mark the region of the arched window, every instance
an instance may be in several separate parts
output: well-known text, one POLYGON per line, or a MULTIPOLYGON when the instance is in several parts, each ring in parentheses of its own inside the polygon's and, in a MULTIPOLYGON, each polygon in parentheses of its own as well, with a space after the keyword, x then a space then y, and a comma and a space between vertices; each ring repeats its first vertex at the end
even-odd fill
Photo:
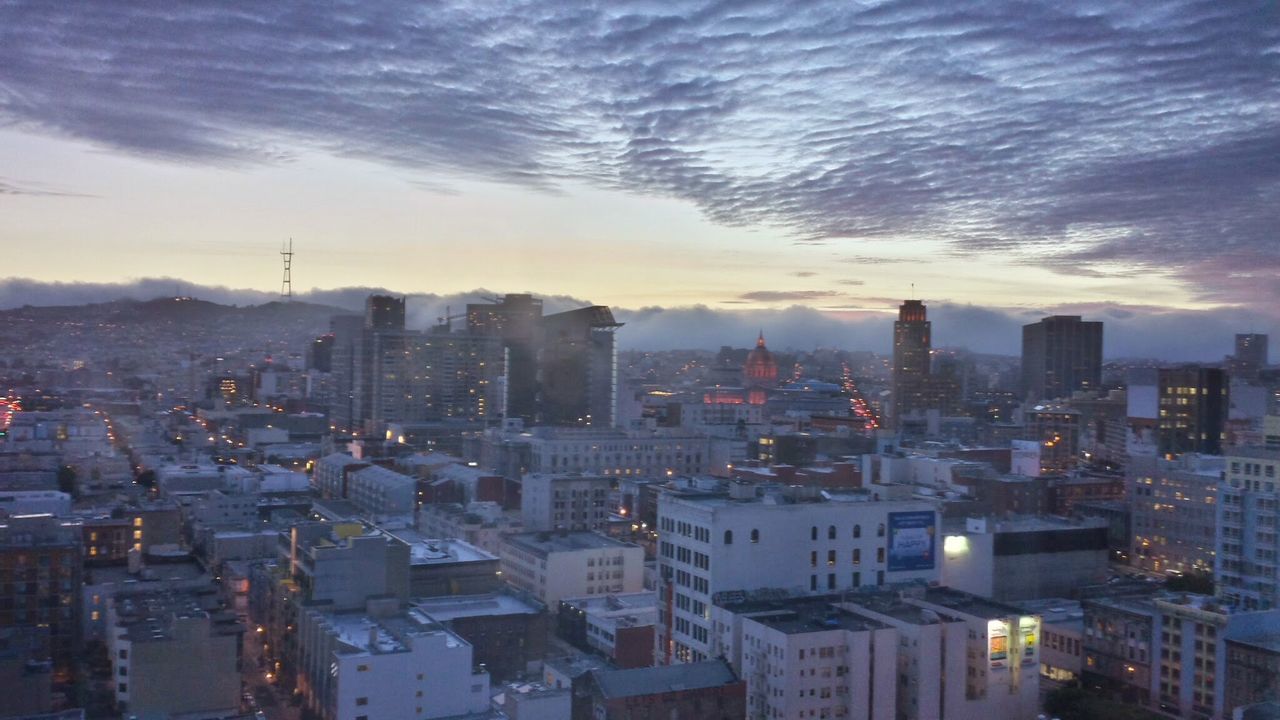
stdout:
POLYGON ((733 535, 732 530, 724 530, 724 544, 733 544, 733 535))
POLYGON ((811 531, 811 540, 818 540, 818 526, 812 526, 811 531))
POLYGON ((853 531, 852 536, 855 540, 861 537, 861 528, 860 524, 856 524, 853 527, 853 531))
POLYGON ((885 537, 885 526, 882 522, 878 527, 877 532, 878 537, 885 537))
POLYGON ((758 529, 752 529, 751 534, 751 543, 759 543, 760 534, 758 529))
POLYGON ((836 526, 832 525, 828 527, 828 539, 832 540, 836 539, 837 533, 836 526))

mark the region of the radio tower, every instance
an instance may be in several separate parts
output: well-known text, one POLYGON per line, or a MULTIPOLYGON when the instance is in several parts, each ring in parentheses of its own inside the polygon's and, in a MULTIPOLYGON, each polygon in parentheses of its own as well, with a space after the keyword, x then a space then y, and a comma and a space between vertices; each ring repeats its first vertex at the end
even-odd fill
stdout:
POLYGON ((280 297, 281 302, 291 302, 292 298, 291 277, 291 263, 293 254, 291 237, 286 245, 282 245, 282 249, 280 253, 283 263, 283 276, 280 297))

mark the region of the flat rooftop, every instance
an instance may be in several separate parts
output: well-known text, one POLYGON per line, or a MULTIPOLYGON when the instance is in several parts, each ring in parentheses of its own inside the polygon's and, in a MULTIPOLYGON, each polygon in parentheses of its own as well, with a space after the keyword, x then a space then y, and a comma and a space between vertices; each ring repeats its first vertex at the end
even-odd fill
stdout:
POLYGON ((408 651, 408 638, 413 635, 446 634, 448 647, 458 647, 467 643, 415 608, 392 615, 374 617, 363 611, 347 611, 319 613, 329 630, 348 648, 337 650, 343 654, 388 654, 408 651))
POLYGON ((828 603, 819 605, 802 605, 798 608, 751 616, 751 620, 787 634, 800 634, 838 630, 846 630, 855 632, 868 631, 885 628, 889 626, 828 603))
POLYGON ((413 605, 431 618, 441 623, 460 618, 507 615, 537 614, 542 611, 542 607, 510 594, 502 593, 490 593, 478 595, 449 596, 415 599, 411 601, 413 605))
POLYGON ((543 555, 555 552, 568 552, 586 550, 596 550, 630 548, 636 546, 592 532, 579 531, 562 534, 551 532, 534 532, 514 534, 506 537, 505 541, 524 549, 543 555))
POLYGON ((944 587, 934 587, 926 589, 923 599, 927 602, 960 612, 978 617, 993 618, 1026 614, 1023 610, 1013 605, 983 598, 975 595, 944 587))
POLYGON ((411 565, 420 566, 441 565, 472 562, 498 562, 498 557, 462 540, 429 538, 411 529, 379 529, 382 534, 402 541, 409 545, 411 555, 410 559, 411 565))

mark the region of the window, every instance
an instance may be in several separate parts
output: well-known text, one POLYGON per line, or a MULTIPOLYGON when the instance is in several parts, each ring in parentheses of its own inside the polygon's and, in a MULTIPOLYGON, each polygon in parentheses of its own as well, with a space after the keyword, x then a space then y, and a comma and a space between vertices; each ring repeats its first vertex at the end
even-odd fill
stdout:
POLYGON ((830 573, 827 577, 827 589, 832 590, 836 589, 836 577, 834 573, 830 573))
POLYGON ((836 550, 829 550, 827 554, 827 564, 830 566, 834 566, 836 563, 836 550))
POLYGON ((358 697, 355 701, 355 705, 360 706, 364 706, 368 705, 368 696, 364 697, 358 697))
POLYGON ((881 547, 882 548, 877 548, 877 552, 876 563, 883 563, 885 560, 885 548, 881 547))
POLYGON ((836 539, 836 526, 832 525, 828 529, 828 539, 832 540, 836 539))
POLYGON ((369 666, 366 664, 361 664, 356 667, 357 672, 366 672, 369 670, 369 666))
POLYGON ((818 526, 811 526, 811 540, 818 540, 818 526))
POLYGON ((727 545, 733 543, 733 534, 732 530, 724 530, 724 538, 723 542, 727 545))
POLYGON ((758 543, 760 538, 760 534, 758 529, 752 529, 751 534, 751 543, 758 543))
POLYGON ((859 548, 854 548, 852 552, 852 564, 856 565, 860 564, 861 560, 861 553, 859 548))
POLYGON ((862 533, 860 524, 854 524, 852 535, 854 539, 860 538, 862 533))
POLYGON ((119 683, 117 687, 119 693, 128 693, 128 687, 126 683, 119 683))
POLYGON ((877 537, 885 537, 885 526, 882 522, 878 527, 877 532, 877 537))

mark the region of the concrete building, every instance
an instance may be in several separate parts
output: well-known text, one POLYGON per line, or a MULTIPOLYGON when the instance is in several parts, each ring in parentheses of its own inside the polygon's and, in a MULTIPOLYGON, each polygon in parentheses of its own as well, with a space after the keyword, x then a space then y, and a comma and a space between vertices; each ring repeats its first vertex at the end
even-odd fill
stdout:
POLYGON ((351 472, 348 477, 347 498, 364 514, 381 517, 398 516, 412 516, 416 508, 416 479, 380 466, 370 466, 351 472))
POLYGON ((659 662, 695 662, 711 657, 711 629, 705 613, 718 593, 780 588, 803 595, 918 580, 935 581, 940 577, 939 518, 933 504, 915 501, 871 501, 865 496, 847 496, 852 502, 825 501, 819 496, 798 500, 778 492, 758 493, 754 487, 733 483, 733 494, 669 491, 660 496, 658 510, 659 549, 658 556, 660 617, 659 662))
POLYGON ((1032 401, 1068 399, 1077 391, 1097 391, 1101 389, 1101 376, 1103 349, 1103 322, 1083 322, 1080 316, 1052 316, 1035 323, 1023 326, 1022 353, 1022 396, 1032 401))
POLYGON ((647 667, 654 664, 655 633, 658 620, 658 603, 656 593, 651 591, 561 599, 557 617, 557 633, 563 639, 581 649, 597 653, 609 659, 619 668, 647 667))
POLYGON ((1158 697, 1159 689, 1161 643, 1159 610, 1151 599, 1140 597, 1089 598, 1083 602, 1084 622, 1083 646, 1085 657, 1083 680, 1088 686, 1100 688, 1104 693, 1129 703, 1148 706, 1158 697))
POLYGON ((521 506, 524 529, 530 531, 566 530, 573 531, 602 531, 606 529, 610 516, 616 509, 611 501, 613 479, 602 476, 586 476, 578 474, 550 474, 534 473, 522 477, 521 506))
POLYGON ((1227 422, 1230 408, 1229 383, 1223 369, 1189 365, 1175 368, 1130 370, 1127 381, 1129 437, 1128 446, 1130 455, 1154 455, 1167 456, 1189 453, 1221 455, 1227 440, 1227 422))
POLYGON ((1225 715, 1233 713, 1240 708, 1280 698, 1280 627, 1253 633, 1242 633, 1237 637, 1226 637, 1226 692, 1223 709, 1225 715))
POLYGON ((944 588, 930 589, 918 586, 899 591, 866 590, 823 596, 797 597, 765 592, 746 594, 712 606, 711 614, 716 631, 716 647, 748 683, 748 718, 832 717, 846 717, 931 719, 1032 717, 1038 705, 1039 619, 1016 608, 944 588))
POLYGON ((82 531, 77 523, 42 514, 0 519, 0 568, 4 569, 5 581, 0 583, 0 627, 48 627, 46 656, 52 659, 55 671, 54 682, 60 684, 70 682, 72 670, 82 646, 80 589, 82 580, 82 531))
POLYGON ((409 591, 411 597, 420 598, 455 595, 475 595, 497 591, 501 585, 500 561, 498 557, 461 540, 428 538, 412 530, 383 530, 388 537, 407 544, 410 550, 409 591))
POLYGON ((643 590, 644 548, 590 532, 558 533, 520 533, 505 537, 500 551, 504 579, 535 597, 550 609, 558 608, 561 598, 616 593, 631 593, 643 590))
POLYGON ((349 477, 351 472, 368 467, 368 463, 358 460, 347 453, 332 453, 317 460, 313 469, 312 484, 319 492, 322 498, 335 499, 347 497, 349 477))
POLYGON ((548 616, 545 607, 526 595, 505 590, 477 595, 458 595, 414 599, 413 606, 461 637, 473 646, 473 663, 485 667, 495 682, 515 679, 537 669, 547 650, 547 628, 548 616))
POLYGON ((357 720, 361 718, 399 718, 421 720, 459 716, 487 711, 489 704, 489 675, 474 665, 472 645, 416 609, 403 607, 393 600, 371 600, 364 610, 337 611, 322 605, 305 607, 299 617, 300 687, 307 707, 325 720, 357 720))
POLYGON ((623 430, 580 428, 535 427, 526 432, 521 429, 491 430, 485 434, 479 460, 480 466, 494 469, 509 478, 518 479, 529 473, 579 473, 586 475, 621 477, 661 477, 704 474, 711 469, 710 441, 707 436, 678 428, 623 430))
POLYGON ((0 517, 18 515, 46 514, 58 517, 70 516, 72 499, 68 493, 49 490, 0 490, 0 517))
POLYGON ((221 610, 212 592, 201 594, 180 592, 118 596, 109 608, 108 648, 114 677, 116 702, 126 716, 147 720, 222 718, 237 713, 240 706, 240 644, 244 630, 232 613, 221 610))
POLYGON ((723 660, 713 660, 679 667, 656 667, 616 670, 596 670, 587 675, 591 710, 590 717, 600 720, 666 720, 670 718, 697 718, 709 720, 734 720, 745 717, 745 684, 723 660))
POLYGON ((1152 456, 1132 456, 1126 468, 1126 488, 1130 502, 1133 537, 1130 546, 1130 556, 1138 567, 1156 572, 1175 571, 1209 574, 1213 572, 1217 524, 1217 493, 1224 462, 1222 457, 1189 453, 1169 459, 1152 456))
POLYGON ((1217 543, 1214 569, 1218 594, 1227 602, 1248 609, 1268 609, 1280 607, 1280 494, 1276 491, 1280 478, 1280 450, 1241 449, 1233 451, 1226 459, 1224 477, 1218 487, 1217 506, 1217 543))
POLYGON ((1108 577, 1108 547, 1106 522, 1095 519, 1068 521, 1055 518, 1022 517, 1002 520, 970 518, 961 526, 944 526, 942 577, 943 585, 984 597, 1004 601, 1073 596, 1081 587, 1103 583, 1108 577))

